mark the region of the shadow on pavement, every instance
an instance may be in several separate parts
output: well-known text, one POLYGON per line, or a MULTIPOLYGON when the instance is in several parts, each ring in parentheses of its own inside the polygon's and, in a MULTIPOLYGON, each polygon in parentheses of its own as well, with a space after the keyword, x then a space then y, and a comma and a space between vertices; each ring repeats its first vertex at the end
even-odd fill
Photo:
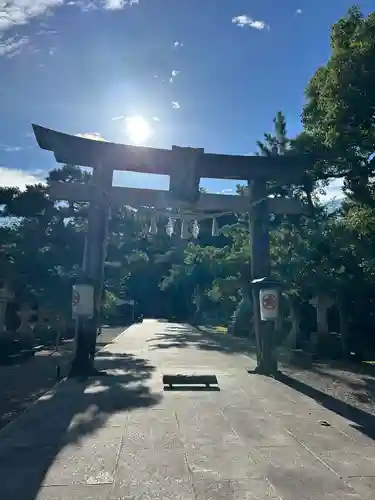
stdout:
POLYGON ((306 384, 288 375, 279 372, 275 378, 280 382, 309 397, 313 399, 327 409, 353 422, 355 424, 352 426, 375 441, 375 416, 348 404, 306 384))
POLYGON ((148 341, 151 349, 165 349, 176 348, 180 349, 189 348, 195 348, 207 351, 213 351, 228 354, 246 354, 250 356, 254 356, 256 352, 256 348, 250 342, 245 339, 241 339, 230 336, 226 334, 218 333, 213 333, 188 324, 177 325, 164 323, 162 332, 155 332, 154 337, 148 341))
MULTIPOLYGON (((34 500, 43 484, 47 473, 52 464, 59 459, 58 455, 68 446, 73 444, 79 446, 83 439, 97 432, 108 423, 109 418, 113 416, 119 426, 125 426, 127 412, 140 408, 150 407, 158 403, 162 396, 158 393, 152 393, 146 384, 155 369, 147 360, 130 355, 123 355, 119 357, 109 357, 111 353, 105 353, 108 357, 104 358, 100 356, 96 363, 98 370, 108 370, 108 376, 88 379, 84 381, 67 380, 62 382, 59 387, 43 396, 30 410, 25 412, 0 433, 0 481, 2 486, 1 499, 34 500)), ((77 477, 71 480, 79 483, 82 479, 77 472, 77 477)), ((87 452, 87 444, 83 441, 82 453, 87 452)))

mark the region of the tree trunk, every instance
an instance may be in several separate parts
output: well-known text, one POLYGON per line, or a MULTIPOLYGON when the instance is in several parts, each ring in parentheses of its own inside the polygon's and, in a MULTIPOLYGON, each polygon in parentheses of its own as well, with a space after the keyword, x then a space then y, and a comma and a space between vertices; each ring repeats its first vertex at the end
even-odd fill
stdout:
POLYGON ((347 320, 347 316, 344 302, 342 296, 338 295, 336 298, 336 304, 339 317, 340 329, 341 340, 343 355, 348 358, 350 354, 349 339, 349 332, 347 320))

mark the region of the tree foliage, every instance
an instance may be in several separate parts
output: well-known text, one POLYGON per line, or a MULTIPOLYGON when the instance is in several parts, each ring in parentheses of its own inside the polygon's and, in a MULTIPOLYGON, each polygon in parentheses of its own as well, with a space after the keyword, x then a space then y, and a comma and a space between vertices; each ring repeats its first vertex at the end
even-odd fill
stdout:
POLYGON ((331 27, 331 56, 327 64, 318 69, 309 83, 306 92, 307 101, 303 111, 303 120, 306 131, 313 136, 315 141, 321 144, 321 153, 325 148, 324 161, 326 174, 343 177, 348 194, 360 202, 374 206, 373 185, 370 179, 374 174, 375 163, 373 159, 375 146, 375 11, 366 17, 360 12, 359 7, 353 6, 347 15, 331 27))

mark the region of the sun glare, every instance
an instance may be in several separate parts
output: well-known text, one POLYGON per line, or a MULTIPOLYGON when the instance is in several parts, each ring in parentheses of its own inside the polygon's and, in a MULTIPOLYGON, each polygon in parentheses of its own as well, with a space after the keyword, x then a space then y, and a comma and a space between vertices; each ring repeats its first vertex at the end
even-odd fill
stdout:
POLYGON ((153 132, 151 128, 144 118, 140 116, 135 116, 133 117, 128 117, 126 120, 126 130, 127 136, 132 143, 136 145, 140 145, 149 139, 153 132))

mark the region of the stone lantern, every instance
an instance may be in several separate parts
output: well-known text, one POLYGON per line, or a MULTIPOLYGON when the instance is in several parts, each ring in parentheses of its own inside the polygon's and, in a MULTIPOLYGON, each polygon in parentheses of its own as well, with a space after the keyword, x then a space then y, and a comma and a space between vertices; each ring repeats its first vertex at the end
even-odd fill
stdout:
POLYGON ((334 305, 334 301, 331 297, 326 294, 322 293, 312 298, 309 302, 316 310, 317 331, 312 333, 311 338, 311 350, 314 352, 322 350, 320 349, 325 349, 324 345, 326 341, 329 341, 329 333, 328 314, 328 310, 334 305))
POLYGON ((310 300, 310 304, 316 308, 317 330, 318 335, 329 335, 328 314, 328 310, 333 306, 334 302, 332 298, 325 294, 320 294, 310 300))

